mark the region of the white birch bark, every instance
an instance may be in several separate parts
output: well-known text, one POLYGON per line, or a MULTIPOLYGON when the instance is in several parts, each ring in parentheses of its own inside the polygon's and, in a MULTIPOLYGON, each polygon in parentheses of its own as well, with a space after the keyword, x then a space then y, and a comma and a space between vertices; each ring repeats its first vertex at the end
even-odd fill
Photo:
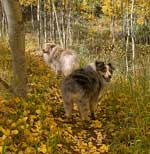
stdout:
POLYGON ((30 5, 31 11, 31 20, 33 31, 35 31, 34 20, 33 9, 33 5, 32 4, 30 5))
POLYGON ((111 4, 112 2, 112 9, 113 15, 111 17, 111 26, 110 24, 112 35, 112 47, 116 46, 115 45, 115 22, 114 9, 114 0, 112 0, 111 4))
POLYGON ((126 38, 127 36, 126 41, 126 71, 128 75, 129 72, 129 68, 128 55, 129 41, 130 32, 130 28, 129 25, 130 27, 129 22, 129 12, 128 7, 127 5, 126 19, 126 24, 127 34, 126 38))
POLYGON ((25 41, 24 24, 23 22, 21 8, 18 1, 16 0, 2 0, 8 23, 8 29, 9 41, 12 52, 13 66, 13 80, 12 84, 13 92, 18 96, 22 97, 26 97, 27 85, 27 75, 26 70, 25 51, 25 41))
POLYGON ((41 34, 40 36, 41 32, 40 24, 41 26, 40 21, 40 0, 38 0, 37 11, 37 17, 38 27, 37 31, 38 29, 37 35, 38 33, 38 44, 40 49, 41 40, 40 42, 41 38, 41 34))
POLYGON ((131 26, 130 24, 131 28, 131 33, 132 47, 132 67, 134 73, 134 68, 135 54, 135 46, 134 33, 133 21, 134 23, 133 19, 134 7, 134 0, 132 0, 131 11, 131 17, 130 15, 131 19, 130 18, 131 22, 131 26))
POLYGON ((55 5, 53 0, 52 1, 52 5, 55 17, 56 21, 56 23, 58 34, 60 44, 62 48, 64 47, 63 40, 62 42, 61 32, 58 21, 58 18, 55 5))

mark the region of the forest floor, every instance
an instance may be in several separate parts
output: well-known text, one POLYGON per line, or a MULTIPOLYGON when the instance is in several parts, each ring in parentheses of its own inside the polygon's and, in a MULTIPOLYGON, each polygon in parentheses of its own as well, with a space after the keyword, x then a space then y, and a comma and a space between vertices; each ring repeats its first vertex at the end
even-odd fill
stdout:
POLYGON ((0 150, 7 153, 22 153, 29 154, 38 152, 39 153, 52 153, 69 154, 74 153, 78 154, 83 153, 96 153, 94 154, 104 153, 104 154, 108 152, 108 146, 106 143, 106 135, 103 126, 100 119, 102 113, 99 105, 97 115, 97 120, 91 121, 87 127, 85 128, 79 116, 77 109, 75 109, 73 114, 74 120, 69 124, 65 119, 64 115, 63 104, 60 93, 60 85, 61 79, 57 79, 55 75, 43 62, 41 58, 36 57, 31 60, 33 61, 29 63, 28 70, 29 81, 28 84, 29 89, 28 94, 28 101, 22 100, 18 98, 12 97, 8 99, 8 94, 5 88, 1 86, 1 92, 0 103, 1 107, 0 112, 0 120, 1 118, 0 127, 0 139, 1 141, 0 150))
POLYGON ((37 56, 33 56, 28 59, 27 66, 28 78, 28 100, 22 100, 17 97, 11 97, 5 88, 0 85, 0 148, 0 152, 4 154, 33 154, 37 153, 50 154, 121 154, 150 154, 150 141, 149 143, 150 135, 150 97, 148 91, 149 87, 142 87, 149 84, 138 83, 140 82, 135 79, 133 83, 130 78, 128 80, 121 76, 115 75, 109 86, 104 90, 96 112, 96 120, 90 121, 88 127, 85 128, 79 116, 78 110, 75 107, 73 114, 73 119, 72 123, 68 123, 65 118, 64 115, 63 103, 60 92, 60 88, 61 78, 57 78, 53 71, 45 65, 42 58, 37 56))

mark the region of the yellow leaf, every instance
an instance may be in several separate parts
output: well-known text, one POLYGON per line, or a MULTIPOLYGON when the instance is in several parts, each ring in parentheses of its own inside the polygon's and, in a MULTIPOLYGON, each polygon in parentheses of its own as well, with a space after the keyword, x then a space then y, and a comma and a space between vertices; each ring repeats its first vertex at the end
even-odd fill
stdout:
POLYGON ((57 144, 57 146, 61 148, 62 147, 64 146, 61 144, 57 144))
POLYGON ((2 153, 2 146, 0 146, 0 153, 2 153))
POLYGON ((108 152, 108 146, 107 146, 104 144, 102 144, 100 148, 100 151, 101 153, 108 152))
POLYGON ((10 132, 14 135, 16 135, 20 132, 17 130, 13 130, 10 132))
POLYGON ((21 98, 17 97, 14 99, 16 103, 19 103, 20 101, 20 99, 21 98))
POLYGON ((42 113, 41 112, 41 110, 37 109, 36 112, 38 114, 42 113))
POLYGON ((38 149, 38 151, 44 153, 45 154, 47 151, 46 144, 42 144, 38 149))
POLYGON ((91 127, 97 128, 101 128, 102 127, 102 123, 100 121, 96 120, 92 122, 91 127))
POLYGON ((36 153, 36 150, 32 147, 27 147, 25 151, 26 154, 36 153))
POLYGON ((15 128, 16 127, 16 123, 14 121, 11 125, 11 128, 15 128))
POLYGON ((5 136, 9 136, 10 134, 10 130, 8 129, 0 128, 0 132, 1 130, 5 136))

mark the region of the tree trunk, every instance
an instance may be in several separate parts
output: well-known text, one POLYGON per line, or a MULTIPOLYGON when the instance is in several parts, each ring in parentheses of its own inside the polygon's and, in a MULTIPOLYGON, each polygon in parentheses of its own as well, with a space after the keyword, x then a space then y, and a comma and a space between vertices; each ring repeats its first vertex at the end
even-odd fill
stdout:
POLYGON ((1 38, 3 33, 2 30, 2 20, 3 18, 2 5, 0 0, 0 36, 1 38))
POLYGON ((33 31, 35 32, 34 19, 34 13, 33 8, 33 4, 30 5, 31 11, 31 19, 33 31))
POLYGON ((129 41, 130 33, 129 20, 129 12, 128 7, 129 7, 127 4, 126 20, 126 27, 127 31, 126 44, 126 72, 128 76, 129 70, 129 65, 128 54, 129 50, 128 52, 129 48, 129 41))
POLYGON ((135 54, 135 43, 134 32, 133 21, 134 23, 133 18, 134 4, 134 0, 132 0, 131 13, 131 26, 130 24, 131 28, 131 33, 132 47, 132 69, 134 73, 134 68, 135 54))
POLYGON ((8 29, 9 41, 12 52, 13 66, 13 70, 14 72, 13 77, 12 88, 15 95, 25 98, 27 93, 27 75, 26 70, 25 51, 25 39, 24 28, 24 24, 23 22, 21 8, 18 1, 16 0, 11 1, 9 0, 2 0, 8 23, 8 29))
POLYGON ((63 40, 62 42, 61 32, 58 21, 58 18, 55 5, 53 0, 52 1, 52 5, 55 17, 56 21, 56 23, 58 34, 59 40, 61 47, 64 47, 63 40))
MULTIPOLYGON (((48 40, 47 28, 48 20, 47 15, 47 11, 45 7, 44 8, 44 42, 47 42, 48 40)), ((45 2, 46 2, 46 1, 45 0, 45 2)))
POLYGON ((72 44, 72 40, 71 27, 71 12, 72 14, 71 1, 68 5, 69 9, 68 7, 69 12, 68 10, 68 15, 67 28, 66 41, 67 39, 67 46, 69 44, 70 47, 72 44), (68 42, 69 42, 69 43, 68 44, 68 42))
POLYGON ((62 31, 62 40, 64 41, 62 41, 64 45, 65 49, 66 47, 66 38, 65 25, 65 10, 66 9, 62 10, 61 14, 62 18, 60 19, 62 19, 61 24, 62 22, 61 26, 62 28, 61 27, 62 31))
POLYGON ((6 17, 2 3, 0 3, 0 37, 6 37, 7 35, 7 24, 6 17))
POLYGON ((110 29, 111 27, 112 37, 112 47, 116 46, 115 45, 115 22, 114 9, 114 0, 112 0, 112 13, 113 13, 111 17, 111 25, 110 29))
POLYGON ((40 6, 41 0, 38 0, 37 9, 37 16, 38 28, 37 29, 38 33, 37 31, 38 37, 38 43, 40 49, 41 41, 41 31, 40 24, 41 26, 40 21, 41 21, 40 18, 40 6))
POLYGON ((45 0, 41 0, 40 13, 40 19, 41 21, 40 22, 41 26, 40 24, 41 31, 40 29, 41 33, 41 48, 43 44, 45 39, 43 38, 45 38, 44 27, 44 16, 45 18, 44 13, 45 9, 44 11, 44 6, 45 0))
POLYGON ((53 33, 52 26, 53 26, 52 21, 52 11, 50 9, 49 16, 49 24, 48 28, 49 26, 49 30, 48 33, 49 31, 48 37, 49 35, 49 40, 53 40, 53 38, 52 31, 53 33))

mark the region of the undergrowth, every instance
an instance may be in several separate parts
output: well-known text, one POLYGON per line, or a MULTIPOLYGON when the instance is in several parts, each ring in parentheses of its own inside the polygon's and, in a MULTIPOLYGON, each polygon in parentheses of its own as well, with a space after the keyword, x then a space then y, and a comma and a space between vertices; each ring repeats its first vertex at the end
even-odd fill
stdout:
MULTIPOLYGON (((99 153, 108 154, 150 154, 150 103, 150 79, 148 57, 138 61, 135 74, 126 75, 121 68, 123 64, 120 62, 124 55, 121 53, 121 49, 118 46, 118 59, 112 82, 109 84, 103 92, 96 113, 97 120, 91 122, 88 129, 84 129, 77 110, 74 111, 72 124, 66 122, 64 115, 63 102, 60 93, 60 85, 61 79, 56 78, 55 74, 43 62, 42 57, 27 55, 28 75, 28 99, 27 101, 14 97, 8 97, 8 92, 6 95, 6 90, 0 86, 2 92, 0 98, 0 151, 4 154, 17 154, 15 153, 22 154, 46 153, 63 154, 101 154, 99 153)), ((93 55, 82 58, 81 66, 89 62, 93 59, 97 58, 97 55, 93 55)), ((105 48, 106 53, 110 53, 110 48, 105 48)), ((139 49, 145 51, 145 46, 139 49)), ((102 57, 107 60, 107 54, 102 57)), ((9 52, 5 52, 6 57, 9 52)), ((5 48, 0 51, 5 51, 5 48)))

